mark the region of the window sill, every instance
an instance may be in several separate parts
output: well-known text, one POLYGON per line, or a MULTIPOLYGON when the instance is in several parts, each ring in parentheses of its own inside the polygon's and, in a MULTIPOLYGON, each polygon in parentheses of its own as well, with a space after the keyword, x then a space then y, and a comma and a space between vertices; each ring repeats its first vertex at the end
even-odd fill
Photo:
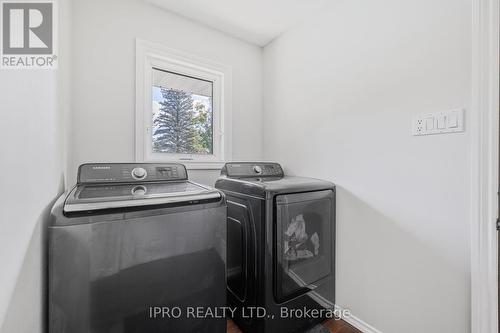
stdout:
POLYGON ((177 161, 177 163, 180 163, 185 165, 188 170, 220 170, 224 166, 225 162, 202 162, 184 161, 180 160, 182 161, 177 161))
POLYGON ((186 160, 170 159, 143 159, 141 160, 137 159, 136 162, 141 163, 176 163, 183 164, 189 170, 221 170, 225 163, 226 162, 217 162, 197 161, 199 162, 186 160))

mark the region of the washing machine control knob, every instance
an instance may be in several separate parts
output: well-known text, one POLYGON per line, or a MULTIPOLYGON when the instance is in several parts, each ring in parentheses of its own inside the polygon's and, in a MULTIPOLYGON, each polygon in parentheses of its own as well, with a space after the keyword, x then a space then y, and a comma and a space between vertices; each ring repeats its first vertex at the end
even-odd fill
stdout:
POLYGON ((262 168, 260 166, 256 165, 253 167, 253 171, 258 174, 261 174, 262 172, 262 168))
POLYGON ((140 180, 144 179, 147 175, 147 173, 145 169, 140 167, 136 168, 134 168, 131 173, 133 178, 136 179, 140 180))
POLYGON ((141 185, 134 187, 131 192, 135 196, 141 196, 145 195, 147 191, 146 187, 145 187, 141 185))

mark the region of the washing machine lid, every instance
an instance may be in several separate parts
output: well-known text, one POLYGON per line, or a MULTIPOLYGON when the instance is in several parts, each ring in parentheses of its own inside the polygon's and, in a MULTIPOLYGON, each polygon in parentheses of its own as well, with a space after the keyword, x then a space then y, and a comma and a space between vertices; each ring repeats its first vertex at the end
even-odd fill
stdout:
POLYGON ((162 205, 188 202, 193 204, 208 200, 221 198, 220 192, 214 189, 187 181, 176 182, 117 184, 87 185, 80 185, 75 187, 69 194, 65 202, 63 209, 65 213, 110 209, 140 207, 143 206, 162 205))
POLYGON ((218 201, 223 196, 215 189, 188 181, 186 168, 183 164, 169 163, 160 164, 154 163, 97 163, 81 165, 78 172, 78 180, 77 184, 68 195, 62 209, 66 213, 137 207, 146 206, 174 204, 178 203, 193 204, 209 200, 218 201))

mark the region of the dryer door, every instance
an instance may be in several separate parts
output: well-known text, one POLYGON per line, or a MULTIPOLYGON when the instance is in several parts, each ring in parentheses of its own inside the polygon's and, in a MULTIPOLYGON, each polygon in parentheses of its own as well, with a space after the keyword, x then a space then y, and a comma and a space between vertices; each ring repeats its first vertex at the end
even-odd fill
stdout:
POLYGON ((278 301, 282 301, 288 298, 314 289, 323 279, 333 275, 334 241, 334 195, 332 190, 282 195, 277 195, 275 203, 276 212, 275 235, 275 296, 278 301))

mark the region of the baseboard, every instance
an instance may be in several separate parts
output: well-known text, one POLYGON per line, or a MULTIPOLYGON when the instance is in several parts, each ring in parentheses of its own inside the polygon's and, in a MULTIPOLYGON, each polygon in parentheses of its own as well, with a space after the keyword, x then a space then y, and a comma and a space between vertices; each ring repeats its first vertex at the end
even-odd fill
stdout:
POLYGON ((364 333, 382 333, 381 331, 363 321, 355 316, 352 315, 341 318, 345 321, 356 328, 364 333))

